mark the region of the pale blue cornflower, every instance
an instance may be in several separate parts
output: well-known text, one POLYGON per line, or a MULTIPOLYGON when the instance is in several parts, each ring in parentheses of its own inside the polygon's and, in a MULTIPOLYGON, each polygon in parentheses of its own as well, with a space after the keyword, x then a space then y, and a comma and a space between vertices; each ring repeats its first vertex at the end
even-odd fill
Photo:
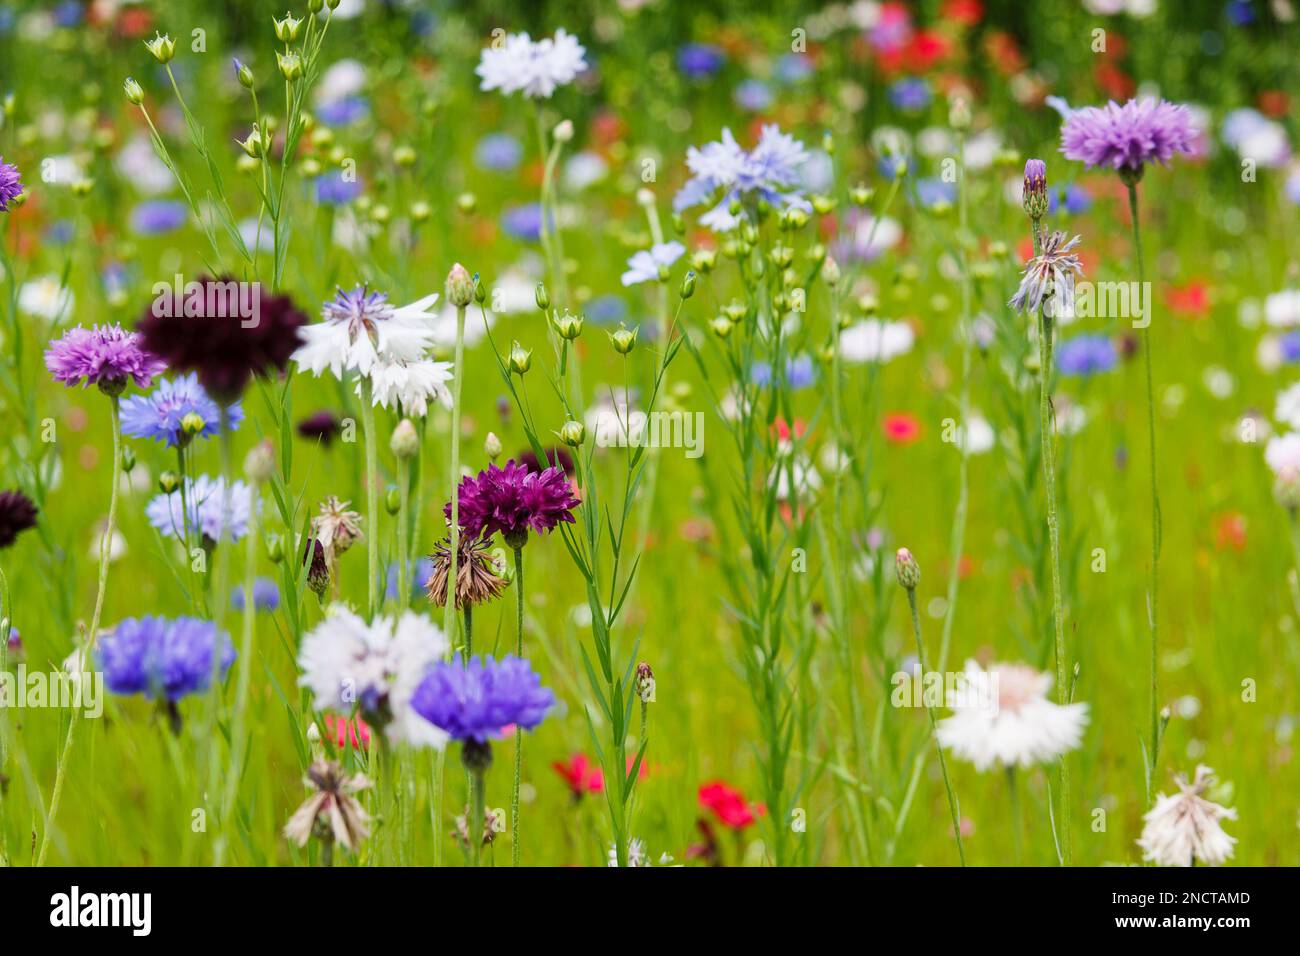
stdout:
MULTIPOLYGON (((132 396, 123 400, 121 406, 122 431, 128 436, 164 442, 169 447, 175 447, 191 437, 210 437, 218 433, 220 426, 220 408, 199 383, 197 374, 192 372, 172 380, 160 380, 157 389, 148 395, 132 396), (188 436, 183 433, 182 420, 190 415, 197 415, 202 421, 202 428, 193 436, 188 436)), ((242 407, 238 401, 228 407, 230 429, 235 430, 243 418, 242 407)))
POLYGON ((794 187, 799 183, 799 169, 810 157, 803 143, 784 133, 775 125, 764 126, 758 143, 752 151, 745 151, 737 142, 729 129, 723 128, 721 140, 687 150, 687 166, 694 175, 677 194, 673 203, 675 212, 717 200, 715 206, 699 218, 700 223, 717 232, 726 232, 735 228, 741 220, 729 208, 733 201, 755 201, 760 199, 780 208, 796 207, 811 213, 811 206, 794 187))
POLYGON ((684 244, 676 241, 654 244, 650 250, 642 250, 635 253, 628 260, 628 270, 622 274, 621 281, 624 286, 659 281, 661 277, 685 252, 684 244))

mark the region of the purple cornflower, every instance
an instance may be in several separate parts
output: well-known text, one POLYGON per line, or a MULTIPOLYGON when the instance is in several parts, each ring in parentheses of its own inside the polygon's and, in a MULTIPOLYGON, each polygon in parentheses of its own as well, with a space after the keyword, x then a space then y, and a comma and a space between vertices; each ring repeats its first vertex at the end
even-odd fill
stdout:
POLYGON ((38 510, 34 503, 20 490, 0 490, 0 548, 6 548, 13 544, 18 534, 35 526, 38 510))
MULTIPOLYGON (((256 577, 253 584, 253 602, 255 610, 273 612, 280 606, 280 596, 277 584, 273 579, 266 577, 256 577)), ((235 610, 243 610, 245 606, 245 596, 243 586, 236 586, 231 593, 230 607, 235 610)))
POLYGON ((1153 161, 1164 164, 1176 153, 1192 153, 1196 134, 1190 110, 1185 106, 1149 98, 1140 100, 1130 100, 1122 106, 1113 101, 1102 107, 1088 107, 1073 111, 1062 127, 1062 152, 1067 158, 1083 162, 1090 167, 1108 167, 1137 177, 1146 164, 1153 161))
POLYGON ((474 657, 465 665, 458 654, 452 662, 438 661, 428 671, 412 696, 411 705, 416 713, 457 740, 486 744, 510 725, 529 730, 538 726, 555 703, 554 692, 541 686, 540 677, 524 659, 508 655, 498 663, 490 656, 485 659, 474 657))
POLYGON ((1288 363, 1294 363, 1300 360, 1300 331, 1291 331, 1282 336, 1280 342, 1280 349, 1284 361, 1288 363))
POLYGON ((188 214, 186 206, 182 203, 171 200, 149 200, 134 206, 130 216, 130 227, 135 233, 145 236, 161 235, 178 229, 185 224, 188 214))
POLYGON ((330 410, 319 410, 300 420, 297 424, 297 430, 300 436, 307 439, 319 441, 322 446, 328 447, 341 430, 341 426, 337 417, 330 410))
POLYGON ((140 693, 151 699, 162 698, 172 703, 188 694, 207 690, 214 672, 213 654, 218 656, 218 677, 224 676, 236 656, 234 649, 225 632, 219 632, 215 623, 192 617, 181 617, 171 621, 158 616, 124 620, 100 640, 95 654, 107 686, 114 693, 125 695, 140 693))
MULTIPOLYGON (((561 522, 574 523, 573 509, 581 503, 560 468, 550 467, 537 473, 511 459, 503 469, 491 464, 476 476, 463 478, 459 487, 458 517, 463 532, 477 538, 500 532, 510 547, 522 546, 530 528, 537 533, 549 532, 561 522)), ((449 520, 451 515, 451 503, 447 502, 444 511, 449 520)))
POLYGON ((19 197, 24 191, 24 186, 20 178, 19 170, 13 165, 4 162, 3 157, 0 155, 0 212, 8 212, 9 204, 19 197))
POLYGON ((315 115, 320 122, 331 127, 341 127, 350 125, 367 117, 370 111, 369 102, 362 96, 347 96, 342 98, 319 104, 315 110, 315 115))
POLYGON ((485 136, 476 143, 474 158, 475 164, 481 169, 498 172, 506 172, 514 170, 521 161, 523 153, 522 146, 516 138, 506 133, 496 133, 485 136))
POLYGON ((676 60, 679 71, 689 79, 696 80, 709 78, 718 72, 725 63, 726 57, 722 49, 713 44, 701 43, 688 43, 678 49, 676 60))
POLYGON ((1030 259, 1026 267, 1019 287, 1009 304, 1014 310, 1033 314, 1046 302, 1050 316, 1065 318, 1073 315, 1075 278, 1083 273, 1077 254, 1070 252, 1081 239, 1077 236, 1068 240, 1065 232, 1055 231, 1043 240, 1041 254, 1030 259))
POLYGON ((760 112, 767 109, 774 99, 772 91, 768 85, 759 79, 750 78, 743 81, 735 88, 733 98, 737 106, 750 112, 760 112))
POLYGON ((888 91, 890 102, 899 110, 906 113, 918 113, 922 111, 930 104, 931 96, 929 85, 923 79, 912 77, 907 77, 898 80, 891 85, 888 91))
MULTIPOLYGON (((132 437, 150 439, 163 442, 169 447, 177 447, 193 437, 211 437, 220 431, 220 408, 200 385, 196 373, 192 372, 172 380, 160 380, 157 389, 149 395, 132 396, 121 404, 121 419, 123 432, 132 437), (181 421, 190 415, 197 415, 203 424, 195 434, 186 434, 181 421)), ((230 426, 233 431, 242 420, 242 407, 237 401, 228 408, 230 426)))
POLYGON ((1112 370, 1118 362, 1118 354, 1113 343, 1109 337, 1102 335, 1081 335, 1059 343, 1056 354, 1058 367, 1062 375, 1084 377, 1112 370))
POLYGON ((138 387, 148 387, 155 376, 165 369, 165 363, 144 348, 139 334, 125 331, 118 325, 94 327, 88 330, 80 326, 69 330, 59 339, 51 343, 45 354, 45 365, 55 379, 67 386, 96 384, 105 394, 120 395, 130 378, 138 387))
POLYGON ((363 190, 363 185, 360 179, 345 179, 341 173, 330 172, 319 175, 315 180, 315 188, 317 201, 322 205, 333 206, 340 206, 348 204, 360 196, 363 190))
POLYGON ((542 221, 542 209, 539 203, 529 203, 510 207, 503 211, 501 218, 501 227, 504 232, 519 241, 536 242, 540 240, 542 221))

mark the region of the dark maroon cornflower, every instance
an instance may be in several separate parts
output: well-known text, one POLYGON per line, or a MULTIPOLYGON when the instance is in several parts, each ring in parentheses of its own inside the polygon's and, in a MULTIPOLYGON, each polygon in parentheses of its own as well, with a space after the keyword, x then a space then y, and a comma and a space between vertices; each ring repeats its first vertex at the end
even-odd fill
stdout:
POLYGON ((308 320, 287 295, 272 296, 258 283, 242 283, 230 277, 206 278, 186 285, 183 290, 168 290, 157 297, 139 324, 147 348, 161 357, 176 371, 196 371, 204 388, 225 405, 237 399, 253 376, 267 377, 274 371, 284 371, 294 350, 300 345, 300 329, 308 320))
POLYGON ((103 392, 112 396, 120 395, 131 379, 140 387, 149 387, 154 376, 165 370, 164 362, 144 347, 139 334, 123 330, 120 326, 96 326, 89 330, 79 326, 69 330, 60 338, 52 342, 44 354, 46 367, 55 379, 67 386, 96 384, 103 392))
POLYGON ((18 534, 35 526, 38 511, 35 505, 25 494, 17 490, 0 490, 0 548, 6 548, 13 544, 18 534))
MULTIPOLYGON (((458 491, 458 517, 463 532, 475 538, 500 532, 510 547, 521 547, 525 542, 530 528, 537 533, 548 532, 562 522, 574 523, 573 509, 581 503, 560 468, 553 467, 537 472, 511 459, 503 469, 491 464, 476 476, 463 478, 458 491)), ((448 520, 451 515, 450 502, 444 508, 448 520)))
POLYGON ((297 425, 297 431, 301 437, 311 440, 318 440, 322 446, 328 447, 340 431, 340 424, 336 416, 328 410, 320 410, 300 420, 297 425))
POLYGON ((574 462, 568 451, 560 447, 544 448, 547 465, 543 466, 531 448, 523 451, 518 455, 516 460, 531 471, 541 472, 546 467, 560 467, 566 476, 572 476, 574 472, 574 462))
POLYGON ((19 171, 15 166, 4 162, 3 157, 0 157, 0 212, 8 212, 9 204, 22 195, 24 188, 19 171))

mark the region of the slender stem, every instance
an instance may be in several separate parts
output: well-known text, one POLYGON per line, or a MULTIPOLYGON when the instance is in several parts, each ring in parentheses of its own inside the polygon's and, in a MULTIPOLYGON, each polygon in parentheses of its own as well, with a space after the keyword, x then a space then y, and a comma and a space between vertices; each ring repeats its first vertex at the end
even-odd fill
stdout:
MULTIPOLYGON (((1158 565, 1161 542, 1161 520, 1156 471, 1156 447, 1154 397, 1150 328, 1151 317, 1148 312, 1142 332, 1147 408, 1149 467, 1151 495, 1151 559, 1148 598, 1148 618, 1150 638, 1150 678, 1149 699, 1150 737, 1149 759, 1147 769, 1147 797, 1149 805, 1153 797, 1160 742, 1158 695, 1157 624, 1158 596, 1158 565)), ((1127 186, 1138 275, 1139 295, 1144 293, 1144 264, 1140 233, 1138 198, 1136 182, 1128 182, 1127 186)), ((1148 300, 1148 311, 1153 307, 1148 300)))
POLYGON ((1016 866, 1022 866, 1022 836, 1023 820, 1019 792, 1018 779, 1015 764, 1010 764, 1006 768, 1009 796, 1009 802, 1013 835, 1014 861, 1016 866))
POLYGON ((471 813, 467 835, 471 856, 472 866, 480 867, 485 815, 485 781, 483 771, 473 771, 470 776, 471 802, 471 813))
MULTIPOLYGON (((522 730, 516 725, 515 736, 514 774, 511 803, 512 853, 512 865, 518 867, 520 853, 519 834, 519 799, 521 780, 522 758, 522 730)), ((524 597, 524 576, 522 546, 514 546, 515 585, 517 590, 517 639, 516 652, 519 657, 523 656, 524 597)))
MULTIPOLYGON (((105 597, 109 562, 117 508, 122 459, 119 399, 112 396, 110 408, 113 457, 109 513, 100 543, 97 593, 90 626, 83 643, 78 671, 84 675, 90 661, 97 635, 105 597)), ((68 729, 56 768, 56 775, 41 841, 35 866, 43 866, 48 852, 50 836, 58 811, 67 768, 82 708, 72 708, 68 729)))
POLYGON ((400 509, 397 532, 398 536, 398 590, 397 605, 399 612, 408 608, 411 600, 411 573, 409 528, 408 524, 410 513, 410 467, 409 460, 399 459, 397 463, 397 477, 399 489, 400 509))
POLYGON ((465 651, 464 658, 467 666, 469 659, 473 653, 472 609, 472 605, 467 604, 463 610, 464 627, 465 635, 465 651))
MULTIPOLYGON (((942 747, 938 741, 936 708, 928 703, 926 707, 938 756, 948 801, 954 834, 961 864, 964 868, 966 863, 961 835, 960 817, 957 800, 949 778, 942 747)), ((922 679, 929 672, 922 638, 914 588, 906 588, 922 679)))
POLYGON ((450 644, 455 621, 456 585, 458 574, 459 540, 460 531, 459 514, 460 448, 462 388, 465 375, 464 364, 464 342, 465 308, 458 305, 457 314, 452 388, 453 398, 450 443, 450 494, 451 510, 450 533, 450 561, 447 582, 447 592, 444 610, 444 628, 450 644))
MULTIPOLYGON (((1055 439, 1050 407, 1050 390, 1052 375, 1052 343, 1053 327, 1045 305, 1039 312, 1039 339, 1040 359, 1039 382, 1040 427, 1049 537, 1052 590, 1057 698, 1062 707, 1068 703, 1069 690, 1066 679, 1066 655, 1061 587, 1059 529, 1056 492, 1055 454, 1055 439)), ((1063 754, 1060 759, 1060 823, 1062 860, 1067 867, 1072 860, 1070 829, 1070 794, 1067 758, 1063 754)))
POLYGON ((372 619, 379 608, 379 561, 378 556, 379 522, 377 450, 371 381, 368 377, 362 377, 362 420, 365 445, 367 520, 368 589, 368 612, 372 619))

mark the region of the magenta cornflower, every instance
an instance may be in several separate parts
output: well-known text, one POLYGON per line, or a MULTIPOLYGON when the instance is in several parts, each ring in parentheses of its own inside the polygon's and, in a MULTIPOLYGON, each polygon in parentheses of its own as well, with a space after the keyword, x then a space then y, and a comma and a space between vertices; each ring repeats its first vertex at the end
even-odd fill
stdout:
POLYGON ((0 157, 0 212, 8 212, 9 204, 22 195, 24 191, 24 186, 20 178, 20 172, 14 165, 4 162, 3 157, 0 157))
MULTIPOLYGON (((562 522, 574 523, 573 511, 581 502, 572 489, 561 468, 551 467, 538 472, 512 460, 502 469, 493 464, 473 478, 463 478, 459 487, 459 521, 464 533, 475 538, 500 532, 510 546, 521 546, 529 529, 537 533, 547 533, 562 522)), ((451 506, 449 502, 445 507, 445 514, 450 520, 451 506)))
POLYGON ((80 326, 69 330, 59 339, 51 343, 45 354, 46 367, 54 378, 67 386, 95 384, 108 395, 120 395, 130 378, 141 389, 150 386, 154 376, 160 374, 166 367, 164 362, 145 349, 139 334, 126 331, 117 325, 94 327, 88 330, 80 326))
POLYGON ((1102 107, 1088 107, 1074 111, 1063 125, 1061 152, 1069 159, 1080 161, 1091 167, 1103 167, 1137 174, 1149 162, 1166 163, 1176 153, 1192 153, 1196 133, 1188 107, 1149 98, 1140 100, 1130 100, 1122 106, 1113 101, 1102 107))

